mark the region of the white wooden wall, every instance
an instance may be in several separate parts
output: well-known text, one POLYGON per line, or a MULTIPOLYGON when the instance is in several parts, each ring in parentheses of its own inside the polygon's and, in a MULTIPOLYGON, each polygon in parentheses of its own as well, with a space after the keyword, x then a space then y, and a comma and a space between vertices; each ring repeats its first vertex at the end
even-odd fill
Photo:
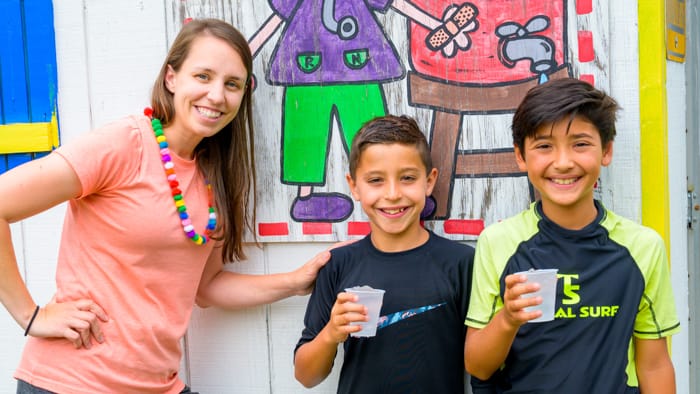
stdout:
MULTIPOLYGON (((128 114, 141 112, 148 103, 151 84, 184 17, 220 17, 233 23, 247 36, 251 36, 272 13, 264 0, 170 0, 154 1, 54 0, 58 73, 60 132, 64 143, 93 128, 128 114)), ((272 305, 232 312, 196 309, 186 339, 182 375, 195 389, 204 393, 335 393, 339 361, 330 378, 313 390, 306 390, 293 379, 292 352, 301 330, 306 297, 295 297, 272 305)), ((640 219, 638 60, 636 0, 593 0, 594 14, 576 17, 574 0, 568 0, 569 59, 576 73, 593 73, 597 83, 618 99, 624 109, 619 122, 613 165, 603 173, 599 195, 610 209, 636 220, 640 219), (577 30, 593 30, 597 61, 584 64, 575 63, 577 30)), ((11 226, 21 270, 36 301, 44 305, 54 292, 53 274, 64 205, 11 226)), ((455 182, 456 209, 493 222, 525 208, 526 184, 520 179, 474 179, 455 182), (498 190, 498 202, 489 205, 483 202, 489 186, 498 190)), ((297 227, 292 227, 289 239, 267 239, 262 249, 248 248, 249 261, 232 265, 228 268, 252 273, 281 272, 291 270, 338 238, 344 238, 341 230, 329 236, 303 236, 297 227)), ((263 66, 274 46, 267 45, 255 61, 259 86, 255 94, 257 117, 256 126, 262 140, 257 143, 265 157, 276 157, 279 129, 281 89, 264 83, 263 66)), ((11 376, 23 347, 22 331, 6 312, 0 314, 0 393, 13 393, 15 384, 11 376)), ((426 130, 430 119, 429 113, 406 105, 405 80, 387 84, 389 111, 414 115, 426 130)), ((461 143, 464 148, 509 146, 508 115, 492 116, 489 127, 500 130, 491 137, 465 138, 461 143)), ((395 42, 402 59, 407 59, 405 18, 390 10, 379 18, 395 42)), ((279 183, 278 160, 270 160, 272 167, 261 166, 260 181, 267 193, 293 198, 295 191, 279 183)), ((680 393, 687 392, 687 337, 674 340, 674 353, 680 393)), ((336 135, 332 145, 333 166, 328 177, 328 189, 343 188, 344 158, 336 135)), ((685 233, 678 230, 672 242, 672 256, 682 256, 685 233)), ((473 129, 484 127, 484 119, 468 116, 463 127, 473 129)), ((262 205, 260 215, 275 220, 279 215, 276 207, 262 205)), ((678 146, 669 155, 679 168, 684 161, 678 146)), ((669 106, 669 118, 685 116, 679 106, 669 106)), ((681 292, 677 297, 682 310, 688 311, 681 292)))

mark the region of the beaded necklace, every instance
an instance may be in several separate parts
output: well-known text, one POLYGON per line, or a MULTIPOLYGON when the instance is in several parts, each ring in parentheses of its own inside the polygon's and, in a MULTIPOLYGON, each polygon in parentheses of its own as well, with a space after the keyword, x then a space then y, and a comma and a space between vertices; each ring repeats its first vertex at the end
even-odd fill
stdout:
POLYGON ((181 223, 183 229, 188 238, 189 238, 198 245, 202 245, 206 243, 210 236, 212 231, 216 228, 216 213, 213 204, 213 193, 211 184, 205 178, 205 183, 207 187, 208 199, 208 222, 204 234, 197 234, 189 217, 182 192, 178 187, 179 183, 177 179, 167 142, 159 119, 153 117, 153 110, 150 108, 146 108, 143 113, 151 119, 151 125, 160 149, 160 153, 167 180, 170 186, 172 195, 181 223))

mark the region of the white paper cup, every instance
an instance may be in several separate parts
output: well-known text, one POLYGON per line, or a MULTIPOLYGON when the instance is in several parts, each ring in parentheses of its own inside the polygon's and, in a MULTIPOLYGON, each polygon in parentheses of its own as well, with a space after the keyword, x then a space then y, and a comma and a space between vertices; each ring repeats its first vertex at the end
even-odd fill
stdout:
POLYGON ((521 295, 523 298, 527 298, 539 296, 542 297, 542 304, 524 308, 525 311, 529 312, 538 310, 542 311, 542 315, 538 318, 528 321, 531 322, 544 322, 554 320, 554 315, 556 300, 556 293, 557 275, 558 269, 541 269, 520 272, 516 273, 528 276, 526 283, 540 283, 540 290, 535 292, 521 295))
POLYGON ((365 322, 354 322, 350 325, 362 325, 362 331, 351 333, 351 337, 372 337, 376 335, 376 332, 385 290, 378 289, 374 289, 368 286, 357 286, 352 288, 346 288, 345 291, 354 294, 358 296, 358 303, 367 306, 369 321, 365 322))

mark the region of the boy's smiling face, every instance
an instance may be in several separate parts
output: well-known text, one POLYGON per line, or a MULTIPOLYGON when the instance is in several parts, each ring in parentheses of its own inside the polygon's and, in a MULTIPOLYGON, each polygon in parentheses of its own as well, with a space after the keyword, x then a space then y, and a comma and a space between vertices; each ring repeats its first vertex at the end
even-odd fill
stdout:
POLYGON ((432 192, 437 176, 437 169, 427 171, 415 146, 396 143, 389 144, 374 144, 367 147, 362 151, 356 171, 354 181, 349 174, 347 180, 354 198, 361 203, 362 208, 370 220, 372 241, 377 248, 386 252, 406 250, 419 246, 427 240, 427 233, 420 225, 420 214, 424 207, 426 197, 432 192))
POLYGON ((570 124, 568 116, 554 124, 545 124, 538 129, 535 136, 526 138, 522 150, 515 147, 516 159, 520 169, 527 172, 529 180, 541 196, 543 210, 550 219, 565 228, 577 229, 585 226, 595 219, 597 212, 593 202, 593 192, 600 173, 601 167, 609 165, 612 159, 612 142, 603 147, 598 129, 584 118, 576 116, 570 124))

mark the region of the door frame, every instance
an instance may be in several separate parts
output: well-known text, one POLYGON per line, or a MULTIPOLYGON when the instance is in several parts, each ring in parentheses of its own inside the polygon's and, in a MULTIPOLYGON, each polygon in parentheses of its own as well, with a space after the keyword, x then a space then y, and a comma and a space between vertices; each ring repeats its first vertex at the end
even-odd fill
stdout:
POLYGON ((688 262, 689 350, 689 363, 690 393, 700 393, 700 254, 700 120, 697 108, 700 108, 700 99, 698 91, 700 87, 700 37, 699 30, 700 26, 699 7, 697 1, 687 1, 686 6, 687 19, 686 28, 686 59, 685 63, 686 85, 686 153, 688 192, 688 262))

